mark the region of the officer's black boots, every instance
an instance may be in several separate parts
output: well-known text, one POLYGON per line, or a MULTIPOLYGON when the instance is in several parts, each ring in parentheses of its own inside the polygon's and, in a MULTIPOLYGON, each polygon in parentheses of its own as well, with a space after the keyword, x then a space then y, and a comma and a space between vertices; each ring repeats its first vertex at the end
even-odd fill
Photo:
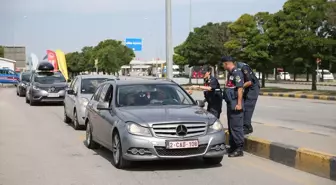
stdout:
POLYGON ((244 135, 247 135, 252 133, 253 131, 253 127, 248 128, 244 127, 244 135))
POLYGON ((228 157, 240 157, 244 156, 243 149, 242 148, 238 148, 233 151, 229 152, 228 157))

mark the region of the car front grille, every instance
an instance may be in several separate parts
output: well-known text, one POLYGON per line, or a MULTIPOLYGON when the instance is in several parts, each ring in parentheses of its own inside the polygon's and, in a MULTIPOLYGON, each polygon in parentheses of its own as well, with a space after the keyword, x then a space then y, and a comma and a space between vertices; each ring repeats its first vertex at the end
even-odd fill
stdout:
POLYGON ((44 90, 48 92, 56 92, 54 93, 61 91, 61 90, 65 90, 65 87, 53 87, 55 88, 54 91, 51 91, 51 87, 39 87, 39 89, 44 90))
POLYGON ((182 123, 177 123, 157 124, 153 124, 153 126, 152 126, 155 136, 160 137, 169 137, 173 138, 180 137, 192 137, 196 136, 203 135, 206 133, 207 129, 207 124, 203 122, 186 122, 182 123), (186 135, 182 136, 179 136, 177 133, 177 127, 179 126, 182 125, 186 127, 187 128, 187 132, 186 135))
POLYGON ((207 147, 207 144, 202 144, 204 145, 199 145, 199 147, 198 148, 180 149, 166 149, 165 147, 161 147, 155 146, 155 149, 159 156, 186 156, 202 154, 204 153, 207 147))

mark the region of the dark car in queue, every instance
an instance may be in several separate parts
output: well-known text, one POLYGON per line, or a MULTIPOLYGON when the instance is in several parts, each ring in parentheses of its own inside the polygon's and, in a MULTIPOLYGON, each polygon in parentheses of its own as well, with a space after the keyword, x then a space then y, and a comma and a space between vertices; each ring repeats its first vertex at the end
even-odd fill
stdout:
POLYGON ((95 91, 98 86, 103 82, 111 80, 115 80, 116 78, 115 76, 105 75, 77 75, 71 83, 69 87, 66 92, 64 102, 64 123, 73 123, 74 129, 79 130, 85 126, 85 119, 86 107, 88 103, 95 91))
POLYGON ((54 69, 51 63, 47 62, 43 62, 38 65, 38 70, 33 72, 32 73, 29 85, 26 91, 26 103, 28 103, 32 106, 38 103, 56 103, 63 104, 66 90, 68 86, 66 79, 60 71, 53 71, 54 69))
POLYGON ((182 88, 177 84, 171 81, 155 79, 145 80, 135 80, 108 81, 99 86, 89 102, 87 106, 86 127, 86 146, 91 149, 102 146, 112 151, 112 164, 117 168, 126 168, 133 161, 145 161, 175 159, 194 158, 203 158, 204 162, 212 165, 220 163, 226 151, 225 144, 225 135, 222 124, 215 116, 203 109, 204 105, 203 101, 196 101, 182 88))
POLYGON ((30 78, 32 73, 30 72, 25 72, 21 73, 19 81, 16 88, 16 94, 21 97, 26 95, 26 89, 30 82, 30 78))

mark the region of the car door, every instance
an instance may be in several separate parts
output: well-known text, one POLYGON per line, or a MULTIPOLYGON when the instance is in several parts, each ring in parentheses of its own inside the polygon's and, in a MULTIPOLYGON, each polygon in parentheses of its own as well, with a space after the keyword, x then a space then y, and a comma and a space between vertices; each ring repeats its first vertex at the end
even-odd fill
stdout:
MULTIPOLYGON (((72 102, 72 98, 71 97, 75 95, 71 95, 66 92, 65 98, 64 101, 64 107, 68 116, 71 118, 73 118, 72 114, 73 110, 72 112, 73 109, 71 108, 72 106, 71 107, 72 102)), ((69 89, 73 90, 74 88, 74 86, 78 78, 77 76, 71 83, 69 89)))
POLYGON ((98 104, 102 89, 105 86, 103 85, 102 85, 98 87, 87 106, 88 116, 89 120, 90 120, 92 127, 92 133, 96 140, 100 142, 101 142, 101 140, 99 134, 99 124, 97 124, 97 123, 99 119, 97 105, 98 104))
POLYGON ((111 148, 112 146, 112 130, 117 120, 118 120, 116 116, 113 102, 115 101, 114 96, 114 89, 115 89, 112 84, 109 84, 108 86, 106 96, 105 94, 104 102, 107 102, 109 105, 110 110, 99 110, 99 114, 101 119, 99 123, 102 126, 99 126, 103 129, 101 131, 102 135, 102 138, 105 144, 108 148, 111 148))
POLYGON ((74 110, 76 105, 76 101, 78 94, 80 90, 79 91, 80 87, 80 83, 81 79, 80 77, 77 77, 76 81, 74 82, 73 89, 74 93, 73 95, 69 95, 69 108, 68 108, 70 112, 69 111, 69 115, 71 115, 71 117, 74 121, 74 110))

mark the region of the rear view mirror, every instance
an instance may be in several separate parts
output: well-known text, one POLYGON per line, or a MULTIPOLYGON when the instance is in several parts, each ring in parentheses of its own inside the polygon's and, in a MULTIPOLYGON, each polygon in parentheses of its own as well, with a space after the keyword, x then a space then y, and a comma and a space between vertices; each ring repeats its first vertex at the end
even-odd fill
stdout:
POLYGON ((73 89, 68 89, 67 92, 69 95, 75 95, 75 93, 73 89))
POLYGON ((99 102, 97 106, 97 109, 100 110, 110 110, 109 105, 109 103, 107 102, 99 102))
POLYGON ((196 101, 198 106, 203 108, 204 106, 205 108, 205 102, 202 100, 198 100, 196 101))

